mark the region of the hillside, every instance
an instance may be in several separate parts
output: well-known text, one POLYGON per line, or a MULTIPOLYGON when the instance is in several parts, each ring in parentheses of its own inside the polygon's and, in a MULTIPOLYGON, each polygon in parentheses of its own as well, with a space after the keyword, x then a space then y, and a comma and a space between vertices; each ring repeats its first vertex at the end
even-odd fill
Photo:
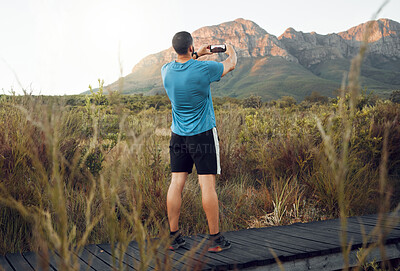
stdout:
MULTIPOLYGON (((301 100, 313 91, 317 91, 326 96, 333 96, 333 92, 338 89, 342 81, 343 75, 349 68, 351 59, 357 54, 364 35, 367 23, 361 24, 343 32, 321 35, 314 32, 306 33, 289 28, 279 37, 270 34, 255 23, 244 19, 237 20, 216 25, 203 27, 193 32, 194 44, 197 49, 200 44, 214 44, 229 43, 234 46, 238 56, 238 64, 235 70, 222 79, 219 83, 213 84, 213 96, 245 97, 251 94, 261 95, 265 100, 279 98, 285 95, 294 96, 297 100, 301 100)), ((362 68, 361 77, 362 87, 384 96, 396 89, 400 89, 400 23, 387 19, 380 19, 373 22, 372 31, 369 40, 369 48, 362 68)), ((161 80, 160 69, 162 65, 177 58, 172 47, 161 52, 147 56, 134 66, 131 73, 123 78, 122 93, 128 94, 133 93, 156 94, 165 92, 161 80)), ((223 60, 224 54, 200 58, 204 60, 223 60)), ((109 85, 106 89, 115 90, 120 89, 118 81, 109 85)))

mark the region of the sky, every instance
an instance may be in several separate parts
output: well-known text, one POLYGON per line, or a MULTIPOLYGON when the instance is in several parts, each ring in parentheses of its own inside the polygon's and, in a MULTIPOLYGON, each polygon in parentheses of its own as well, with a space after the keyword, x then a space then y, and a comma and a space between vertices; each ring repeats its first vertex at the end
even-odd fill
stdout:
MULTIPOLYGON (((218 24, 240 18, 252 20, 271 34, 279 36, 289 27, 305 32, 315 31, 320 34, 337 33, 370 20, 382 4, 384 0, 281 0, 277 1, 261 0, 218 0, 196 1, 171 0, 29 0, 0 0, 0 94, 23 93, 23 89, 36 95, 67 95, 78 94, 88 90, 88 86, 98 87, 98 79, 103 79, 106 86, 117 80, 121 75, 126 76, 139 61, 146 56, 170 48, 172 38, 175 33, 183 30, 192 32, 201 27, 218 24)), ((400 22, 400 0, 390 0, 376 18, 387 18, 400 22)))

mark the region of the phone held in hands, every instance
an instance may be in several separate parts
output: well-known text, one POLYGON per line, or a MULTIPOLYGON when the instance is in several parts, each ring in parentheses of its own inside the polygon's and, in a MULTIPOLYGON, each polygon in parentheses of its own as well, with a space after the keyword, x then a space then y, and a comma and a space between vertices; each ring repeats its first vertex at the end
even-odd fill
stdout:
POLYGON ((225 52, 226 50, 226 45, 224 44, 222 45, 212 45, 208 46, 211 48, 209 48, 211 53, 218 53, 225 52))

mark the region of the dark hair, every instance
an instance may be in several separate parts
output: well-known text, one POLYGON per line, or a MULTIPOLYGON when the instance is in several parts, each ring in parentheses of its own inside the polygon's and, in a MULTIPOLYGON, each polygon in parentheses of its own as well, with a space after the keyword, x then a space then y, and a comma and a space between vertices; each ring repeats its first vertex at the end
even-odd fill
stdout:
POLYGON ((182 31, 175 34, 172 40, 172 45, 174 49, 178 55, 186 55, 188 51, 188 49, 193 43, 193 39, 190 33, 189 33, 185 31, 182 31))

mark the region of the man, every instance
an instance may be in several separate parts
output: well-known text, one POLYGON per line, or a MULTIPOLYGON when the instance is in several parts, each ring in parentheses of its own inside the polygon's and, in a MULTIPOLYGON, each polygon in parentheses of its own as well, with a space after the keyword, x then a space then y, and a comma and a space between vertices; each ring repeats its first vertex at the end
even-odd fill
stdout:
POLYGON ((219 147, 215 118, 210 89, 210 84, 218 80, 236 67, 237 59, 233 46, 227 45, 226 53, 229 57, 221 63, 213 61, 196 61, 202 56, 211 54, 208 45, 203 45, 195 52, 192 36, 186 31, 175 33, 172 42, 173 47, 178 55, 176 60, 166 64, 162 67, 161 72, 164 86, 172 105, 172 118, 170 152, 172 178, 167 197, 167 209, 172 241, 170 249, 174 250, 186 244, 179 231, 178 225, 181 203, 181 196, 187 176, 192 172, 193 164, 195 164, 202 193, 202 203, 208 222, 211 244, 208 251, 217 252, 230 248, 231 244, 219 231, 219 214, 218 199, 215 188, 216 174, 220 174, 219 147))

